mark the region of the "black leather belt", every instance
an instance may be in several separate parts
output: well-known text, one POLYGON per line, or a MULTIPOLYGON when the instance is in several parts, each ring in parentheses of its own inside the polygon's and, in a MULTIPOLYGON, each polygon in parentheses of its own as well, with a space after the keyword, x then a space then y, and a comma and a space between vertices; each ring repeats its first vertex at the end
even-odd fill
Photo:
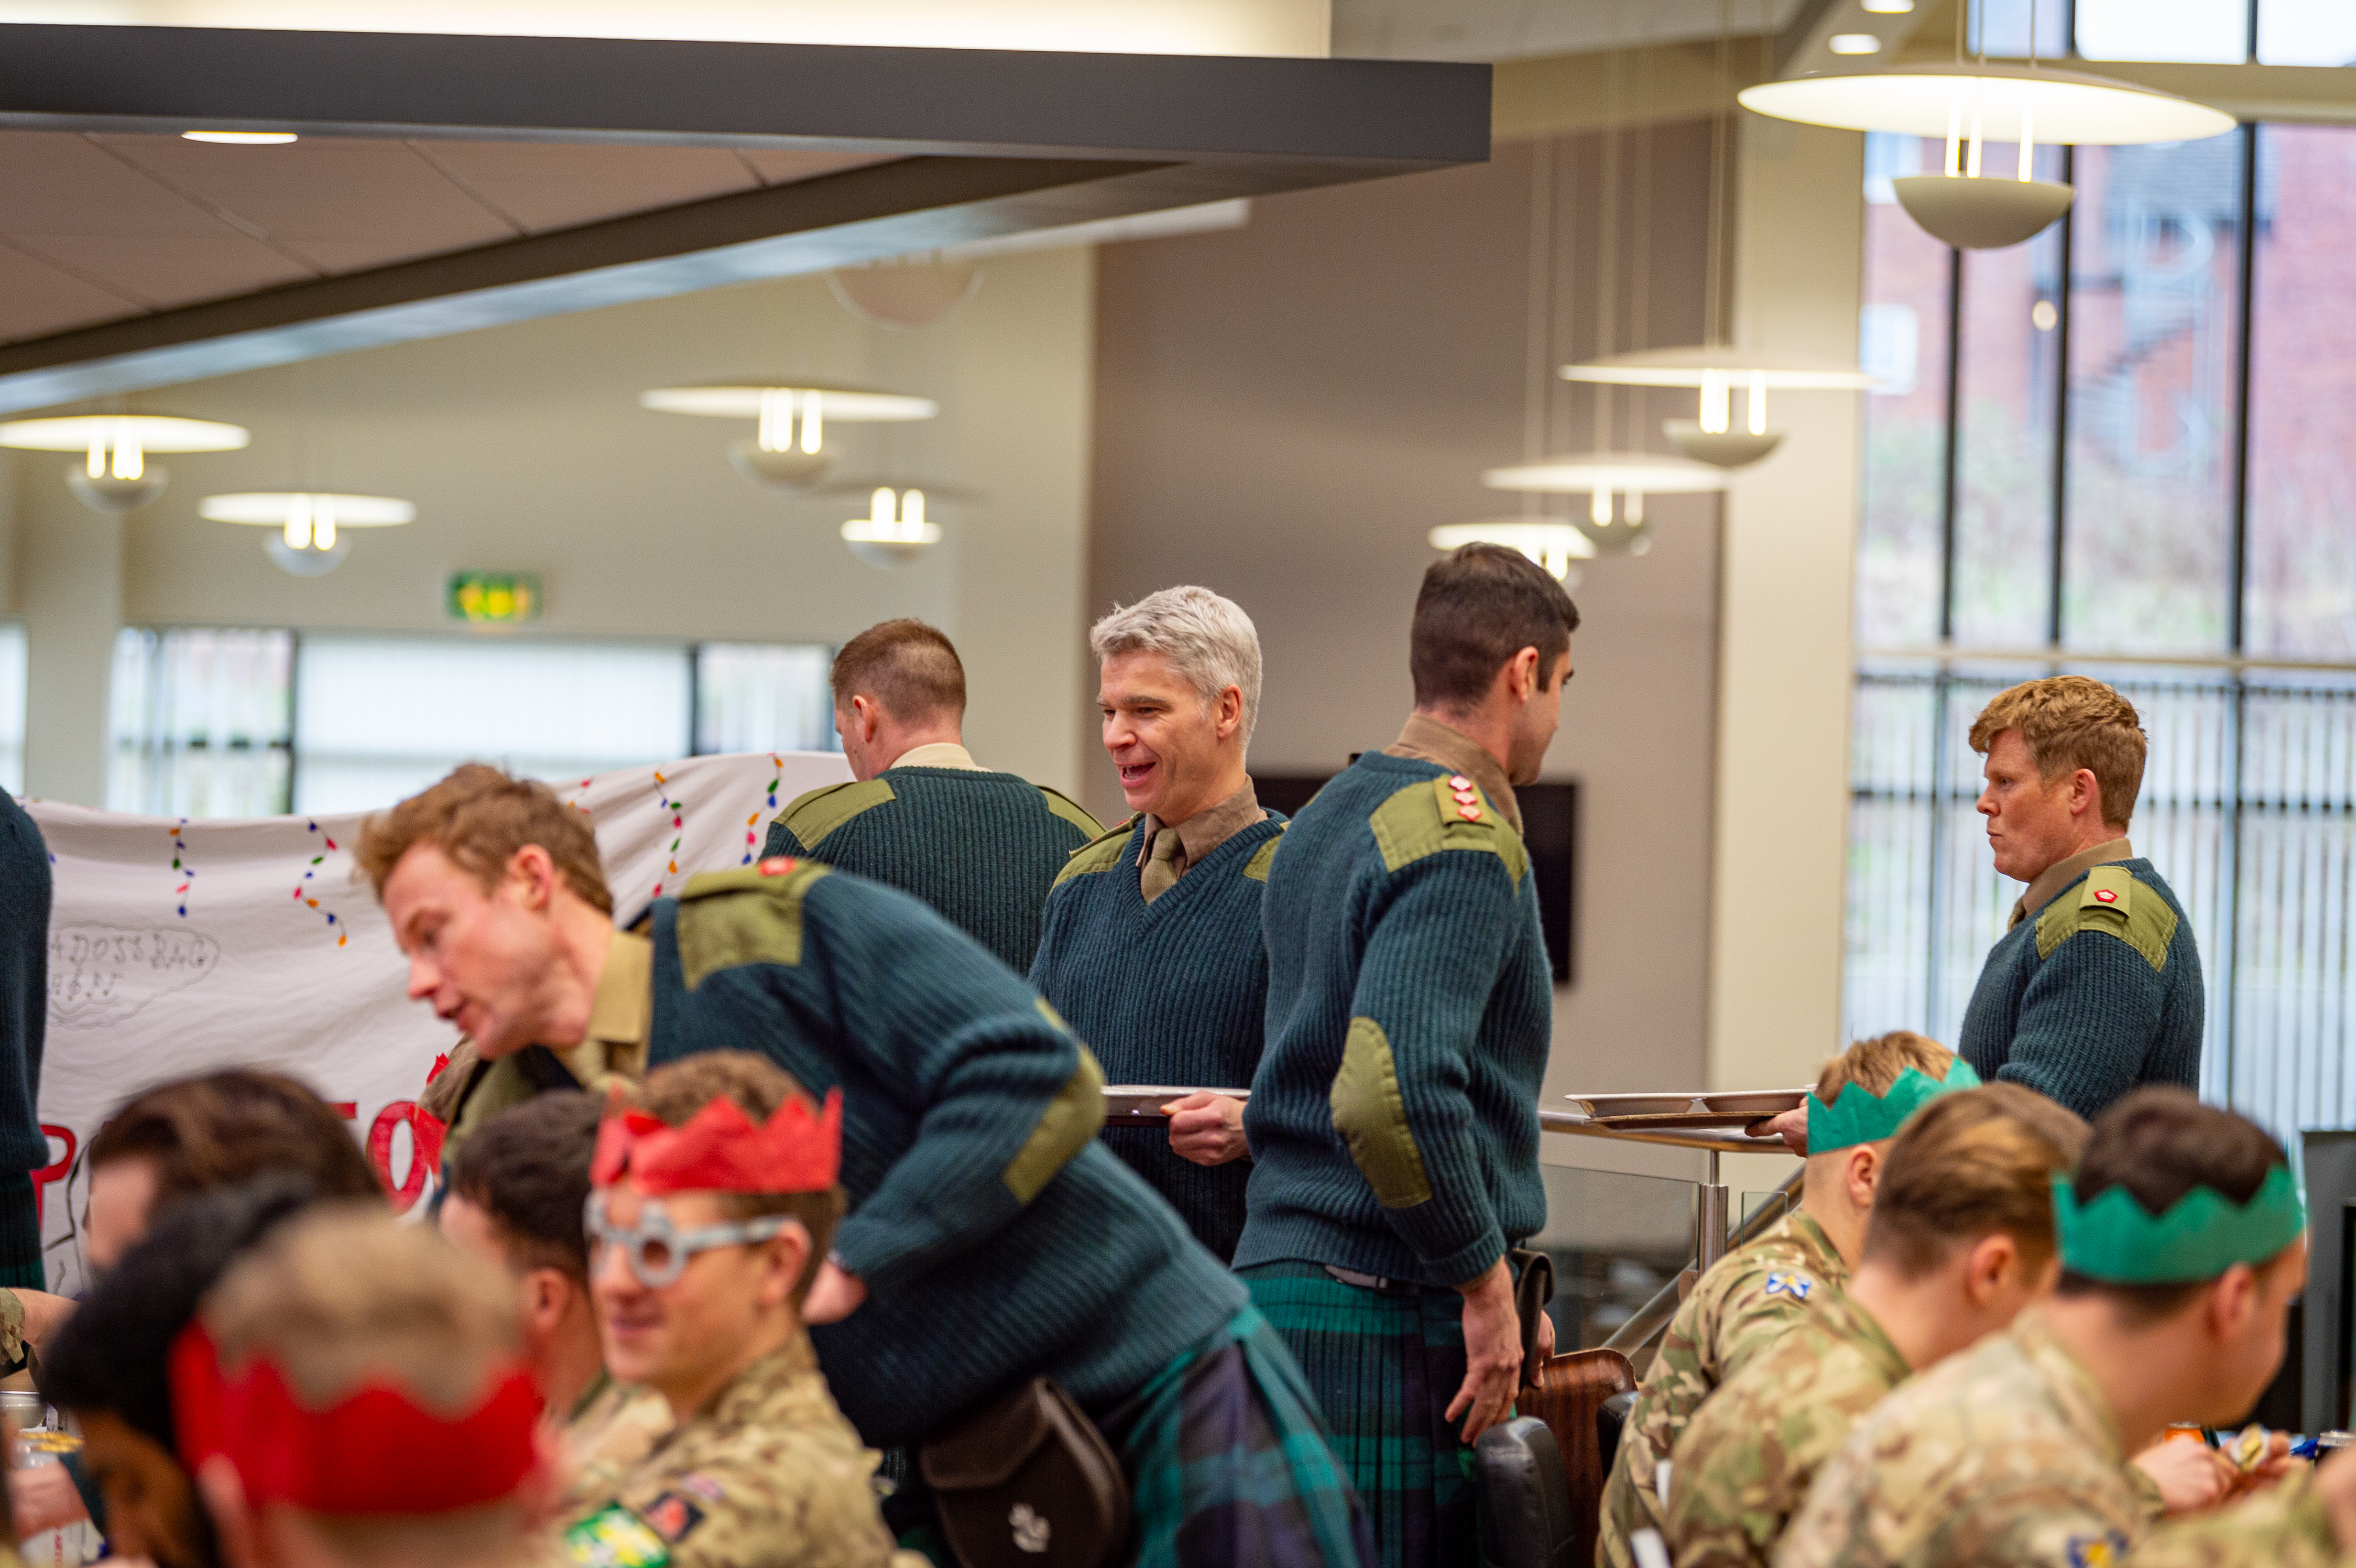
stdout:
POLYGON ((1326 1273, 1336 1281, 1359 1288, 1367 1289, 1384 1296, 1407 1297, 1435 1294, 1457 1294, 1452 1287, 1430 1285, 1411 1281, 1390 1278, 1347 1270, 1335 1265, 1323 1265, 1326 1273))

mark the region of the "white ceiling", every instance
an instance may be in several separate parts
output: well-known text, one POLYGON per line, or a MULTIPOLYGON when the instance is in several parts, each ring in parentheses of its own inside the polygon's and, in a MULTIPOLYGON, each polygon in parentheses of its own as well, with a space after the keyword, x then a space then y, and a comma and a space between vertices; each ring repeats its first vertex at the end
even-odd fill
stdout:
POLYGON ((1714 37, 1722 27, 1737 36, 1783 30, 1804 0, 1332 0, 1332 53, 1338 57, 1493 61, 1714 37))

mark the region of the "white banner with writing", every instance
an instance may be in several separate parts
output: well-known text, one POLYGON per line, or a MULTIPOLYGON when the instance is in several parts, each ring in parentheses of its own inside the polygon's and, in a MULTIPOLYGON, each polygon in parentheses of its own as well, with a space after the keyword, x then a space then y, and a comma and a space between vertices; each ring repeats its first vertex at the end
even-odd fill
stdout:
MULTIPOLYGON (((215 821, 149 817, 27 800, 48 845, 54 872, 47 1037, 38 1103, 56 1163, 37 1176, 51 1288, 73 1290, 82 1269, 76 1232, 85 1191, 79 1153, 114 1106, 155 1083, 233 1065, 266 1066, 299 1078, 349 1114, 399 1208, 415 1203, 430 1175, 411 1155, 409 1114, 436 1056, 454 1045, 453 1030, 406 994, 406 966, 371 892, 349 859, 362 815, 215 821)), ((720 754, 555 783, 561 798, 591 818, 621 923, 693 873, 752 863, 773 816, 798 794, 851 777, 840 753, 720 754)))

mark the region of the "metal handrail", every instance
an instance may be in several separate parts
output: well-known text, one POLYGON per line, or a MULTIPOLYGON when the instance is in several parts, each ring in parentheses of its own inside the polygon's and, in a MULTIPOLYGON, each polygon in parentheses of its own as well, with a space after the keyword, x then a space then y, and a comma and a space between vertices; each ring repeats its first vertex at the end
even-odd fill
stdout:
MULTIPOLYGON (((1681 1275, 1673 1277, 1605 1340, 1603 1348, 1632 1354, 1653 1341, 1669 1322, 1681 1300, 1679 1290, 1681 1275)), ((1727 1250, 1736 1249, 1756 1239, 1789 1211, 1791 1200, 1805 1176, 1804 1169, 1794 1171, 1775 1190, 1786 1199, 1785 1208, 1780 1211, 1764 1206, 1742 1221, 1728 1239, 1727 1250)))

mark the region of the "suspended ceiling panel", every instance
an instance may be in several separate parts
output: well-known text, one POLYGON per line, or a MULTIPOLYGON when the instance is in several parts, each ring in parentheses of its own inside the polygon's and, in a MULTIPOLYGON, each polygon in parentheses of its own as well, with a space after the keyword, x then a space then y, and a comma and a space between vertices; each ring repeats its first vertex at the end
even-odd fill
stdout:
POLYGON ((222 29, 0 25, 0 411, 25 409, 538 315, 1087 223, 1486 158, 1490 82, 1486 67, 1425 63, 222 29), (185 129, 293 130, 292 145, 223 145, 183 140, 185 129))

